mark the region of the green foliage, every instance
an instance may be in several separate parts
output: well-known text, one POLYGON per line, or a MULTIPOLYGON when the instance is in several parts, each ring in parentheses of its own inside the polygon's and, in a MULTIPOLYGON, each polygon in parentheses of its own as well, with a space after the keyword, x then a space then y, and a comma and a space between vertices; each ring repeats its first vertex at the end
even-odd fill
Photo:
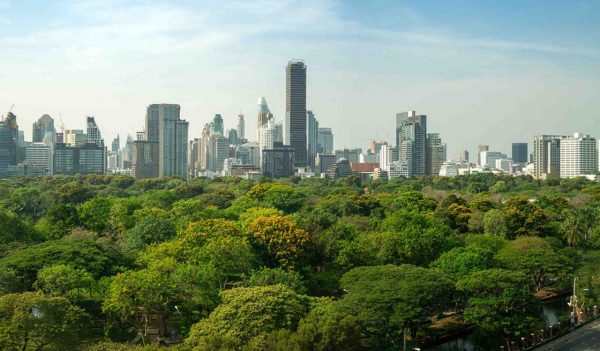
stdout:
POLYGON ((253 272, 247 280, 246 284, 250 287, 265 286, 280 284, 287 286, 299 294, 306 294, 306 288, 299 273, 292 271, 286 271, 280 268, 263 268, 263 269, 253 272))
POLYGON ((468 247, 458 247, 444 253, 435 261, 432 264, 432 266, 438 268, 456 279, 458 279, 477 271, 493 268, 495 262, 491 251, 480 249, 474 246, 470 246, 468 247))
MULTIPOLYGON (((0 209, 0 245, 3 245, 14 242, 21 242, 28 243, 38 241, 40 241, 40 236, 33 227, 26 223, 21 221, 17 216, 5 210, 0 209)), ((4 248, 5 247, 0 247, 0 257, 4 248)))
POLYGON ((408 265, 395 266, 391 265, 384 266, 361 267, 353 269, 341 278, 340 284, 346 293, 342 299, 336 304, 339 311, 343 314, 356 317, 360 326, 362 333, 367 337, 366 344, 370 349, 386 349, 392 347, 400 347, 403 342, 403 330, 407 329, 414 337, 419 328, 430 318, 439 315, 449 307, 453 293, 453 283, 448 277, 439 271, 408 265))
MULTIPOLYGON (((0 258, 0 271, 13 271, 18 285, 13 287, 9 286, 5 287, 6 291, 21 291, 24 289, 30 289, 37 278, 38 272, 45 267, 59 264, 63 264, 82 269, 84 269, 96 278, 113 274, 116 266, 122 262, 122 259, 116 257, 114 253, 107 252, 97 244, 93 242, 85 240, 56 240, 34 245, 12 252, 1 260, 0 258)), ((0 281, 1 286, 4 282, 0 281)))
POLYGON ((259 337, 278 329, 294 329, 309 310, 310 301, 308 297, 296 293, 288 287, 278 283, 278 285, 244 288, 236 288, 221 292, 222 303, 205 319, 194 325, 186 342, 192 346, 205 344, 208 338, 221 337, 227 340, 238 340, 244 343, 255 337, 259 337))
POLYGON ((8 294, 0 297, 0 349, 8 351, 35 350, 52 350, 59 351, 77 348, 83 335, 86 325, 86 314, 80 309, 70 304, 67 299, 60 297, 46 297, 42 295, 29 292, 19 294, 8 294))
POLYGON ((133 228, 128 231, 127 236, 127 244, 129 248, 138 250, 149 244, 164 242, 174 237, 176 233, 176 229, 174 223, 169 219, 150 216, 144 216, 137 222, 133 228))
MULTIPOLYGON (((510 338, 516 338, 525 330, 530 330, 536 323, 536 318, 540 313, 539 303, 532 295, 528 279, 523 273, 499 269, 489 269, 475 272, 459 280, 457 284, 458 289, 470 296, 463 316, 467 322, 472 323, 480 330, 484 331, 488 336, 500 335, 504 340, 507 345, 510 338)), ((492 339, 492 344, 484 345, 489 348, 497 347, 498 343, 492 339)))
POLYGON ((96 197, 81 205, 78 210, 80 222, 84 227, 98 234, 102 234, 108 225, 112 204, 112 199, 96 197))
POLYGON ((79 297, 80 289, 90 289, 93 281, 92 277, 88 272, 83 269, 77 269, 67 265, 59 264, 60 265, 49 266, 40 270, 37 275, 37 279, 34 284, 34 288, 50 296, 57 296, 68 297, 68 293, 77 290, 76 293, 78 299, 79 297))

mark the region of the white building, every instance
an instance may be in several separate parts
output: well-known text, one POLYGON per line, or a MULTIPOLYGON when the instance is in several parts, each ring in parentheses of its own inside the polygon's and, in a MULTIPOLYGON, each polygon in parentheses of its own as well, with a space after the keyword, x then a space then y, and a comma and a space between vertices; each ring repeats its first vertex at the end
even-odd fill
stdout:
POLYGON ((494 169, 496 165, 496 160, 505 159, 507 158, 506 154, 496 151, 481 151, 480 154, 481 164, 481 168, 486 169, 494 169))
POLYGON ((504 158, 502 159, 497 159, 495 162, 495 169, 500 170, 505 173, 512 174, 512 161, 513 160, 504 158))
POLYGON ((26 148, 26 160, 29 165, 43 169, 45 169, 47 175, 53 175, 53 157, 52 146, 44 143, 30 143, 26 148))
POLYGON ((595 138, 580 133, 576 133, 572 136, 566 137, 561 140, 560 151, 560 178, 570 178, 592 174, 598 171, 598 144, 595 138))
POLYGON ((260 127, 258 131, 259 154, 262 158, 262 151, 272 149, 276 142, 283 142, 283 127, 282 123, 269 120, 268 119, 267 123, 260 127))
POLYGON ((454 177, 459 175, 459 164, 455 162, 449 161, 450 162, 446 162, 442 163, 441 168, 440 166, 439 176, 446 177, 454 177))

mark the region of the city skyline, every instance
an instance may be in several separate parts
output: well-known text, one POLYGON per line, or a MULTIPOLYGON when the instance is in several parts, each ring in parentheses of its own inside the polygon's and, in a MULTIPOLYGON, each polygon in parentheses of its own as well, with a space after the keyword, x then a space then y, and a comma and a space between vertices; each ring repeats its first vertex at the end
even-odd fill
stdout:
MULTIPOLYGON (((336 133, 335 148, 367 145, 369 139, 394 141, 394 113, 410 110, 425 111, 431 118, 430 129, 441 132, 448 146, 448 158, 458 158, 460 150, 476 151, 475 145, 485 142, 494 149, 509 152, 512 141, 530 141, 533 134, 571 134, 578 131, 600 136, 595 103, 600 98, 597 83, 599 30, 592 25, 600 4, 580 2, 577 7, 555 2, 484 4, 466 6, 426 2, 404 3, 376 2, 370 6, 353 2, 304 2, 299 10, 296 2, 261 2, 251 5, 235 2, 192 5, 185 3, 60 2, 52 6, 40 2, 29 19, 26 15, 31 4, 0 0, 4 55, 0 59, 2 67, 12 67, 0 75, 0 110, 4 115, 12 104, 28 139, 32 123, 46 113, 70 126, 79 127, 82 116, 93 115, 102 123, 104 134, 108 137, 136 133, 146 105, 157 102, 181 104, 183 117, 190 122, 190 136, 200 136, 203 126, 217 112, 223 116, 226 126, 234 128, 239 111, 250 117, 255 111, 255 99, 265 95, 276 120, 285 119, 285 77, 281 75, 282 66, 291 58, 303 58, 309 67, 307 109, 313 110, 322 124, 345 133, 336 133), (146 24, 126 24, 133 17, 146 24), (513 128, 522 123, 525 115, 529 123, 525 127, 513 128), (237 17, 245 18, 238 24, 230 20, 237 17), (38 59, 40 50, 45 53, 43 60, 38 59)), ((256 135, 255 123, 248 123, 246 135, 256 135)))

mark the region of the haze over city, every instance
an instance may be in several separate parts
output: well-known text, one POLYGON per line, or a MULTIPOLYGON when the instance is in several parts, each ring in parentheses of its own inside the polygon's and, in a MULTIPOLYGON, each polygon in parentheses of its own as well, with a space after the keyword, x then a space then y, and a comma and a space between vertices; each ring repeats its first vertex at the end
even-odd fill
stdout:
POLYGON ((458 158, 459 150, 474 150, 482 142, 506 153, 514 141, 531 142, 533 134, 570 134, 577 131, 600 136, 598 121, 600 32, 597 26, 600 4, 594 1, 562 2, 483 2, 466 6, 466 2, 326 1, 191 2, 125 1, 0 1, 0 45, 0 109, 3 115, 12 105, 28 140, 31 136, 29 126, 45 112, 57 119, 60 114, 67 128, 84 128, 85 115, 94 115, 106 139, 142 130, 146 105, 162 102, 181 104, 183 118, 190 122, 189 139, 199 136, 203 125, 220 112, 227 128, 234 128, 239 111, 246 115, 247 135, 255 135, 256 99, 265 95, 275 119, 285 119, 285 66, 289 59, 302 58, 307 66, 307 108, 312 109, 322 125, 332 127, 335 135, 335 147, 366 147, 370 139, 394 141, 396 112, 412 110, 429 115, 429 129, 440 132, 448 146, 448 158, 458 158))

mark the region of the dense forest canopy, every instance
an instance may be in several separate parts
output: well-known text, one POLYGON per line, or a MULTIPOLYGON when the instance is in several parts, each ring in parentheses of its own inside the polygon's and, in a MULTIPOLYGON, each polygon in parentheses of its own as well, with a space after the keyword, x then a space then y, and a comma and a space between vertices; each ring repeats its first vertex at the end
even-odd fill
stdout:
POLYGON ((253 182, 237 178, 197 179, 186 181, 176 178, 134 180, 125 176, 26 177, 0 181, 0 350, 118 350, 153 349, 168 344, 174 350, 393 350, 405 344, 424 345, 436 342, 438 322, 450 319, 465 329, 472 328, 482 348, 503 346, 540 327, 540 298, 568 290, 576 275, 584 289, 578 299, 588 307, 600 302, 600 281, 596 274, 600 266, 600 185, 582 178, 540 181, 531 178, 484 174, 452 178, 430 177, 361 183, 358 178, 332 179, 287 179, 253 182))

